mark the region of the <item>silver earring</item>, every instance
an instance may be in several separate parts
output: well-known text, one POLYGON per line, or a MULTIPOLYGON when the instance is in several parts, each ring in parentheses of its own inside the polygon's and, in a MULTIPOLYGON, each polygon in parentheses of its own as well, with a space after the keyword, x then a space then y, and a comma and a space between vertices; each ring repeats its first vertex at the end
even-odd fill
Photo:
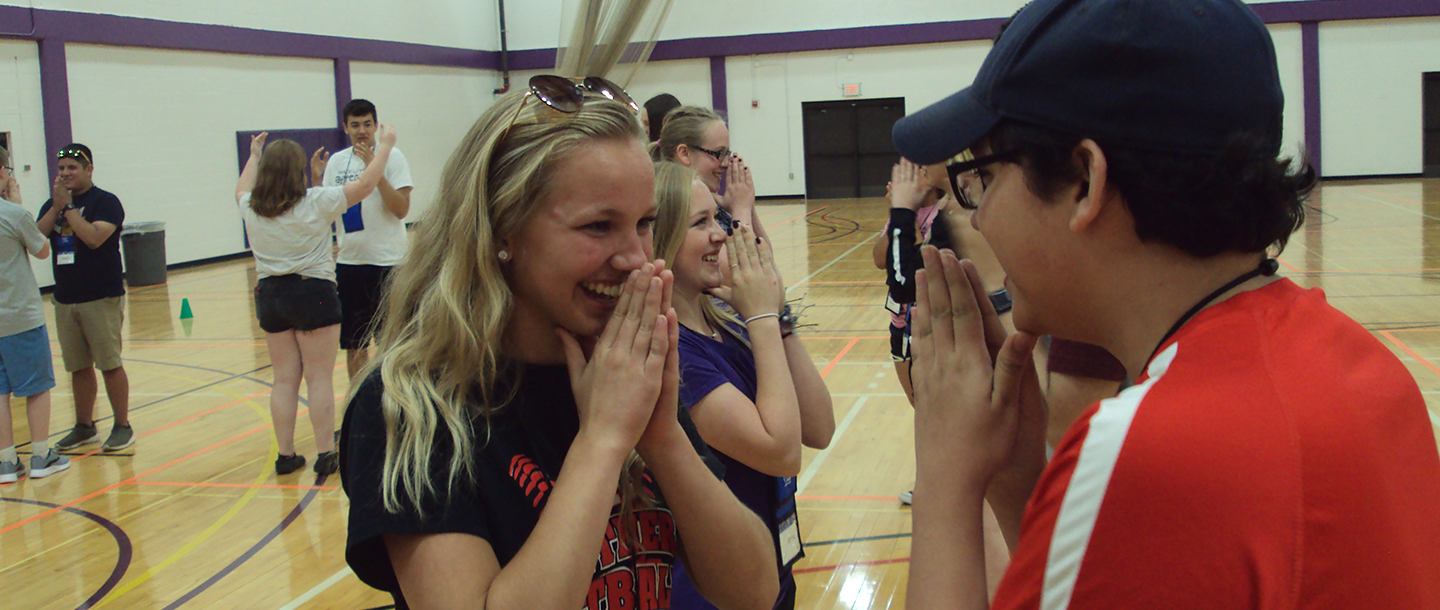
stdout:
POLYGON ((510 255, 507 250, 501 250, 497 253, 497 257, 502 261, 507 261, 510 255))

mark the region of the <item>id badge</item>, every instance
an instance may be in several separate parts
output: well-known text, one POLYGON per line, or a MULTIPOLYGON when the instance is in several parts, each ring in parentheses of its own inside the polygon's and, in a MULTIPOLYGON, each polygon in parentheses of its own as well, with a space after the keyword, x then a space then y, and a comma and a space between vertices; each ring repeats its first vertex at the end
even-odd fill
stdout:
POLYGON ((364 231, 365 227, 362 212, 363 203, 351 207, 342 215, 343 227, 345 233, 352 233, 364 231))
POLYGON ((56 257, 56 265, 72 265, 75 261, 75 237, 72 235, 62 235, 57 238, 56 257))
POLYGON ((799 534, 795 496, 797 488, 795 477, 777 477, 777 484, 777 548, 779 552, 781 565, 787 568, 804 556, 802 543, 799 534))
POLYGON ((885 309, 891 313, 901 317, 906 314, 906 311, 903 304, 896 302, 887 292, 885 304, 885 309))

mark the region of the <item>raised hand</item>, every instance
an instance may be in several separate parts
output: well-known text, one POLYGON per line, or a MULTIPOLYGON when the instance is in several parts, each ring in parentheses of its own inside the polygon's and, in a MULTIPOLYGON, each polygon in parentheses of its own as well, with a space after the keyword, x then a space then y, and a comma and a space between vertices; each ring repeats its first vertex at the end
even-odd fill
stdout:
POLYGON ((397 136, 393 126, 389 124, 382 124, 377 128, 376 137, 377 141, 383 146, 394 146, 396 142, 397 136))
POLYGON ((54 209, 63 211, 65 207, 71 204, 73 200, 70 190, 65 185, 62 178, 57 176, 54 182, 52 190, 52 205, 54 209))
POLYGON ((727 239, 726 248, 729 264, 728 285, 711 289, 710 294, 725 301, 744 319, 767 313, 778 313, 784 306, 784 286, 774 263, 772 250, 768 241, 756 237, 753 228, 748 224, 743 224, 727 239))
POLYGON ((260 157, 263 153, 265 142, 268 137, 268 132, 261 132, 261 133, 252 137, 250 148, 251 157, 260 157))
POLYGON ((329 154, 322 146, 315 151, 310 160, 311 176, 311 181, 313 186, 320 186, 326 169, 328 164, 329 154))
POLYGON ((3 192, 0 192, 0 197, 17 204, 22 204, 21 193, 19 184, 12 173, 3 186, 3 192))
POLYGON ((678 318, 672 305, 674 275, 670 270, 664 269, 665 261, 657 259, 655 263, 662 281, 662 292, 661 309, 666 315, 669 344, 658 398, 650 420, 637 446, 643 457, 652 448, 662 446, 667 442, 687 442, 684 431, 679 426, 678 414, 679 388, 679 358, 678 354, 679 334, 678 318))
POLYGON ((615 310, 587 360, 576 338, 563 328, 556 330, 563 344, 580 418, 581 434, 594 434, 618 449, 628 450, 634 448, 649 424, 658 400, 672 340, 670 336, 671 318, 660 313, 666 281, 657 275, 657 265, 646 263, 642 268, 631 273, 617 302, 615 310))
MULTIPOLYGON (((921 249, 926 268, 917 273, 917 302, 912 314, 912 349, 915 356, 911 371, 915 390, 917 458, 923 472, 919 477, 946 471, 964 483, 983 489, 999 471, 1012 464, 1023 417, 1027 436, 1020 444, 1030 449, 1036 415, 1043 421, 1044 407, 1032 358, 1036 337, 1024 332, 1006 337, 972 263, 958 261, 952 253, 926 246, 921 249)), ((1042 440, 1044 427, 1042 422, 1038 431, 1042 440)))
POLYGON ((353 153, 355 157, 361 160, 362 166, 367 167, 373 157, 374 152, 372 146, 362 143, 354 145, 353 149, 353 153))
POLYGON ((755 206, 755 184, 750 169, 738 154, 732 154, 729 161, 729 168, 725 176, 725 183, 724 194, 721 198, 720 205, 733 214, 742 218, 749 218, 741 213, 751 209, 755 206))
POLYGON ((931 188, 923 168, 903 158, 892 168, 892 177, 890 182, 887 186, 887 195, 893 208, 903 208, 917 211, 923 204, 931 188))

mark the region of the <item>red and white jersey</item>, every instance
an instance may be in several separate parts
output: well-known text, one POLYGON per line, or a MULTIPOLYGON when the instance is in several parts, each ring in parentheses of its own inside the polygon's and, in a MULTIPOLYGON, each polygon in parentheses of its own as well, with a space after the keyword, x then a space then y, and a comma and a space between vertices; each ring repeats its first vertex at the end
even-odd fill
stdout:
POLYGON ((1233 297, 1199 313, 1164 346, 1135 386, 1088 409, 1062 441, 1026 509, 1020 542, 992 606, 999 609, 1236 608, 1440 608, 1440 455, 1419 388, 1403 364, 1361 326, 1327 304, 1323 292, 1283 280, 1233 297))

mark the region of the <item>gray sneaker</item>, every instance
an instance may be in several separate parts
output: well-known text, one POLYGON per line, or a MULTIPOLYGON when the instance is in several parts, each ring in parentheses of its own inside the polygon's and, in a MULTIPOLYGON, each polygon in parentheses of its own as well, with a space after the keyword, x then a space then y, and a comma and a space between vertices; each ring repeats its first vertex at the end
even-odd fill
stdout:
POLYGON ((14 462, 0 461, 0 484, 15 483, 23 474, 23 469, 18 458, 14 462))
POLYGON ((134 444, 134 436, 132 427, 129 425, 117 425, 113 427, 110 435, 102 446, 102 451, 107 452, 113 452, 122 450, 134 444))
POLYGON ((70 433, 55 444, 54 449, 57 451, 68 451, 83 445, 99 441, 97 428, 93 425, 76 424, 70 433))
POLYGON ((70 459, 52 450, 45 457, 37 456, 32 456, 31 464, 30 479, 36 479, 43 478, 68 469, 71 465, 70 459))
POLYGON ((913 501, 913 490, 900 493, 898 497, 899 501, 904 505, 912 505, 913 501))

